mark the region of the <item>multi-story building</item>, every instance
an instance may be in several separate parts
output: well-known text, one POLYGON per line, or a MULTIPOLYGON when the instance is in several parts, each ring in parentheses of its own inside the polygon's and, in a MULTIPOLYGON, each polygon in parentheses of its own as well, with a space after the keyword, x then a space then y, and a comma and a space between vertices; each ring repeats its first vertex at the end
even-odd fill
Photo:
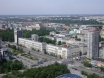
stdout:
POLYGON ((34 49, 42 52, 46 47, 46 43, 43 42, 43 43, 30 40, 23 38, 19 38, 18 40, 18 44, 20 44, 28 48, 34 48, 34 49))
POLYGON ((95 27, 88 27, 87 41, 88 50, 87 53, 87 58, 93 59, 98 58, 99 54, 99 29, 95 27))
POLYGON ((80 48, 75 46, 73 47, 69 47, 66 45, 65 45, 61 47, 56 46, 47 44, 46 47, 46 52, 49 54, 54 55, 60 57, 64 59, 72 58, 73 56, 73 58, 76 57, 80 57, 81 48, 80 50, 80 48))
POLYGON ((15 29, 14 30, 14 42, 17 43, 18 43, 18 38, 22 38, 22 30, 18 28, 17 28, 15 29))
POLYGON ((61 47, 58 49, 57 56, 63 58, 64 59, 68 59, 70 56, 70 49, 65 47, 61 47))
POLYGON ((49 54, 57 55, 58 49, 60 47, 53 45, 47 44, 46 47, 46 52, 49 54))

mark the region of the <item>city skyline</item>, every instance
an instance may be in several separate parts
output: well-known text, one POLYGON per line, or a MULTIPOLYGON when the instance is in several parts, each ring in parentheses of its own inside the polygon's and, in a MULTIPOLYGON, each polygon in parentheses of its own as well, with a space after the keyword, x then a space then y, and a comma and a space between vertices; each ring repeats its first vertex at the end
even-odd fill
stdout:
POLYGON ((0 15, 44 15, 59 14, 63 14, 61 15, 66 14, 104 14, 103 6, 104 2, 104 0, 85 0, 87 1, 81 0, 77 0, 79 1, 73 0, 64 0, 66 1, 62 0, 61 1, 59 0, 54 1, 52 0, 41 0, 43 1, 39 0, 1 0, 0 2, 0 6, 1 12, 0 10, 0 15))

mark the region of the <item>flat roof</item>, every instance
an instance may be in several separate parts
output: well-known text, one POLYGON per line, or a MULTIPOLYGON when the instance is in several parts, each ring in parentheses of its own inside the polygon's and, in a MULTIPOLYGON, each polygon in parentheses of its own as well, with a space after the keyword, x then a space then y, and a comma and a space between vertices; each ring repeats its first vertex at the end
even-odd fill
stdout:
POLYGON ((75 74, 64 74, 62 75, 61 75, 55 78, 83 78, 75 74))

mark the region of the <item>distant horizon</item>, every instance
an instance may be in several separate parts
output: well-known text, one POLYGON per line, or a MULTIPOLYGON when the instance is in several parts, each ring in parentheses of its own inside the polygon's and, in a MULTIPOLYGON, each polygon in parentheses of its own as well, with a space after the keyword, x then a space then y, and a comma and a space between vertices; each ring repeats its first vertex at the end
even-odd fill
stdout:
POLYGON ((1 16, 23 16, 21 15, 26 16, 24 15, 29 16, 40 16, 38 15, 42 16, 40 15, 44 16, 44 15, 48 16, 51 15, 49 16, 54 15, 58 15, 56 16, 61 15, 104 15, 104 14, 8 14, 6 15, 0 15, 1 16))
POLYGON ((93 15, 98 14, 104 14, 104 0, 77 0, 79 1, 73 0, 0 0, 0 15, 62 15, 66 14, 64 15, 69 14, 67 15, 71 14, 69 15, 74 14, 82 14, 86 15, 87 14, 92 14, 90 15, 95 14, 93 15))

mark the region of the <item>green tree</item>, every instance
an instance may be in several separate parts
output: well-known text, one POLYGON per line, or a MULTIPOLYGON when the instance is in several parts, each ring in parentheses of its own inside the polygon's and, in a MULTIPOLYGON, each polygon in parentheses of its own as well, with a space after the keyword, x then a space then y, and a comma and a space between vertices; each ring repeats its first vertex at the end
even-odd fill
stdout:
POLYGON ((40 37, 39 40, 40 42, 44 42, 52 44, 55 44, 57 42, 54 40, 52 40, 48 38, 42 37, 40 37))
POLYGON ((85 61, 83 62, 84 64, 84 66, 88 67, 92 67, 92 66, 89 62, 85 61))

